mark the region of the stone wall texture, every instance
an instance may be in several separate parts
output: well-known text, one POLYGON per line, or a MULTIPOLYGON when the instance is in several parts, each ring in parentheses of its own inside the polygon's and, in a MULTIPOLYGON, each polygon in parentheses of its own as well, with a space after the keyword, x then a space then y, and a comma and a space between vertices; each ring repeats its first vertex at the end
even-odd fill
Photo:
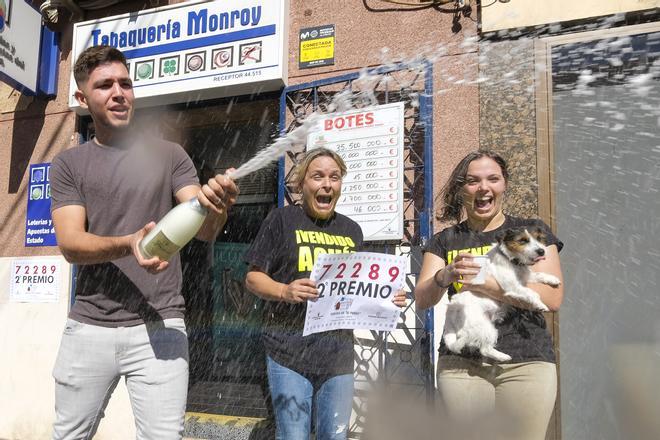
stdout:
POLYGON ((510 178, 505 204, 505 211, 513 216, 536 217, 538 213, 538 190, 535 91, 534 45, 532 40, 514 40, 498 42, 486 41, 481 43, 479 68, 480 76, 485 79, 480 86, 479 100, 480 108, 480 148, 493 150, 503 156, 508 162, 510 178))

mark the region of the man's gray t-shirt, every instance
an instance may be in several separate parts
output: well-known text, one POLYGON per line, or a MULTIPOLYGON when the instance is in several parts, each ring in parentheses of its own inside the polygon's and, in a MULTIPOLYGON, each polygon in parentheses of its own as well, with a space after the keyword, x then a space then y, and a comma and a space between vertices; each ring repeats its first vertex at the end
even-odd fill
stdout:
MULTIPOLYGON (((158 139, 145 137, 142 141, 136 140, 129 146, 102 146, 92 141, 62 152, 53 160, 50 171, 51 197, 51 211, 67 205, 80 205, 86 209, 87 232, 101 236, 120 236, 134 233, 151 221, 159 221, 173 206, 174 194, 183 187, 200 184, 193 163, 181 146, 158 139)), ((182 318, 184 314, 184 300, 181 294, 181 265, 179 255, 172 257, 168 268, 159 274, 151 274, 137 264, 135 257, 131 254, 111 262, 79 266, 75 288, 76 300, 68 317, 81 322, 108 327, 130 326, 168 318, 182 318)))

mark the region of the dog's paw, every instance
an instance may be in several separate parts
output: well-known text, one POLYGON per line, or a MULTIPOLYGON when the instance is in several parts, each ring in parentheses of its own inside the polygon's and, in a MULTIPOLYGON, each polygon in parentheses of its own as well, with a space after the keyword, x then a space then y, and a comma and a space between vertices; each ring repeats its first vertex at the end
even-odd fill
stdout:
POLYGON ((557 277, 553 275, 542 273, 544 274, 538 273, 540 274, 537 274, 538 281, 544 284, 548 285, 552 287, 557 287, 561 284, 561 280, 557 277))
POLYGON ((506 362, 511 361, 512 357, 492 347, 483 347, 479 350, 484 357, 490 358, 498 362, 506 362))
POLYGON ((448 350, 456 354, 460 355, 465 345, 464 343, 460 341, 455 341, 457 342, 450 343, 448 344, 446 343, 448 350))
POLYGON ((535 304, 536 308, 537 311, 546 312, 550 311, 549 310, 549 308, 543 303, 539 301, 540 302, 535 304))
POLYGON ((548 280, 547 284, 552 287, 557 287, 561 285, 561 283, 560 279, 554 276, 550 276, 548 280))

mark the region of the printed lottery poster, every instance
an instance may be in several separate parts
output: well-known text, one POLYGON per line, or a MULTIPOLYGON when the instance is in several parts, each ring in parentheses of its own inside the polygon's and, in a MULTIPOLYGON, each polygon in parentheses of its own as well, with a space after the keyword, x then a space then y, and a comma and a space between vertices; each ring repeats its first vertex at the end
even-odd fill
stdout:
POLYGON ((307 149, 323 147, 333 150, 344 160, 348 171, 342 182, 341 196, 336 204, 336 211, 347 216, 358 223, 363 231, 364 241, 399 240, 403 238, 404 197, 403 184, 404 162, 404 106, 403 101, 345 112, 323 115, 307 136, 307 149))
POLYGON ((314 301, 308 301, 303 336, 336 329, 365 329, 379 331, 393 331, 396 327, 401 309, 392 302, 396 292, 403 289, 407 261, 405 257, 378 253, 360 252, 349 254, 319 254, 310 277, 316 284, 320 297, 314 301))
POLYGON ((60 288, 62 273, 62 269, 59 258, 53 257, 42 257, 33 259, 16 259, 11 261, 10 292, 10 302, 41 303, 55 303, 59 301, 60 288))

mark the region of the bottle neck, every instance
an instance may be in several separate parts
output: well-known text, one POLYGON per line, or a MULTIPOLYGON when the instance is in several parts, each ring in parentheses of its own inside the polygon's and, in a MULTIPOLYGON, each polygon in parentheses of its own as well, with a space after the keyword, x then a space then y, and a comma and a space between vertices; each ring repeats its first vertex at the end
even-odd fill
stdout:
POLYGON ((195 197, 188 202, 192 208, 201 213, 205 215, 208 214, 208 210, 200 204, 200 203, 197 197, 195 197))

